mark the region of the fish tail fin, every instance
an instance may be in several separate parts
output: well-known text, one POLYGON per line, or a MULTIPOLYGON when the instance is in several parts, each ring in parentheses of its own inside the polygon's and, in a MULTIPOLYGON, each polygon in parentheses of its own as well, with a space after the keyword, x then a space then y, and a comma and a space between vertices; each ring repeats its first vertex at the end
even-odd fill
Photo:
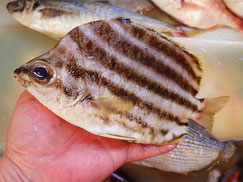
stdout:
POLYGON ((229 98, 228 96, 220 96, 222 97, 208 98, 204 99, 203 101, 204 107, 201 112, 200 118, 198 122, 207 129, 207 131, 211 133, 212 131, 214 120, 214 115, 224 107, 227 102, 228 102, 229 98))

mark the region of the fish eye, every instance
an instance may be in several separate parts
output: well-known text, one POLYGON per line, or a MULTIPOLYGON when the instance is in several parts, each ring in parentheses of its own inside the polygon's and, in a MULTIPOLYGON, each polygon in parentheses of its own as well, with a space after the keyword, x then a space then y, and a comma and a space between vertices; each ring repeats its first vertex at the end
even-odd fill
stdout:
POLYGON ((47 63, 43 62, 36 62, 32 64, 29 69, 29 72, 31 76, 34 80, 36 82, 40 84, 48 84, 53 76, 53 71, 49 65, 47 63))
POLYGON ((36 77, 37 78, 40 80, 45 80, 47 77, 48 76, 46 68, 42 67, 38 67, 34 69, 33 72, 33 73, 36 77))

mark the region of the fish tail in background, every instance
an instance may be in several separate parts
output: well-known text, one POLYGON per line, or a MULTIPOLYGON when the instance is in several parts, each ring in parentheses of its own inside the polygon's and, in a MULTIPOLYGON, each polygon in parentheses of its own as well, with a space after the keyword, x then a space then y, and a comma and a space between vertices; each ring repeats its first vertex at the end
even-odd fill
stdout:
POLYGON ((226 25, 234 29, 236 29, 242 32, 243 32, 243 19, 237 16, 236 15, 235 13, 230 10, 230 9, 224 1, 222 1, 222 6, 226 6, 224 8, 226 9, 225 14, 221 15, 224 16, 226 16, 225 21, 225 25, 226 25))
POLYGON ((234 16, 230 18, 232 18, 232 21, 229 21, 227 25, 232 28, 235 29, 239 30, 239 31, 243 32, 243 19, 240 18, 234 15, 231 16, 234 16))
POLYGON ((204 99, 202 103, 203 103, 203 107, 201 111, 201 114, 197 121, 210 132, 212 131, 213 124, 214 119, 214 115, 223 108, 226 103, 228 102, 229 98, 228 96, 221 96, 223 97, 208 98, 204 99))

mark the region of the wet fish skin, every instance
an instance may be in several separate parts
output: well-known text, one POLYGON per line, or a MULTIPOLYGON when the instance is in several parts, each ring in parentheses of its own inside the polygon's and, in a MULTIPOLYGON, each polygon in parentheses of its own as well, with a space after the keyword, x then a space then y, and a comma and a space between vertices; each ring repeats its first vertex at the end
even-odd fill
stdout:
POLYGON ((213 174, 209 174, 209 178, 215 179, 214 174, 217 170, 219 174, 216 178, 218 178, 225 172, 233 166, 243 157, 243 153, 242 149, 237 148, 236 143, 243 142, 243 139, 231 140, 222 142, 212 137, 210 133, 204 128, 196 122, 192 120, 189 120, 188 135, 182 138, 177 147, 168 153, 147 159, 141 161, 135 162, 136 164, 150 167, 156 168, 163 171, 173 172, 186 174, 194 172, 208 172, 213 174))
POLYGON ((223 97, 210 99, 199 99, 195 97, 199 89, 202 73, 202 69, 198 59, 162 35, 134 23, 127 19, 114 19, 116 20, 97 21, 82 25, 74 29, 68 34, 50 51, 36 58, 15 70, 15 77, 23 86, 43 104, 59 116, 69 122, 85 129, 95 134, 140 143, 160 144, 173 141, 185 135, 189 118, 209 124, 206 128, 210 128, 213 121, 213 114, 220 110, 228 98, 223 97), (45 76, 45 80, 37 77, 41 70, 45 76))
POLYGON ((243 1, 241 0, 223 0, 227 7, 235 14, 243 19, 243 1))
MULTIPOLYGON (((149 11, 150 11, 155 8, 155 6, 151 1, 147 0, 135 0, 137 1, 131 0, 100 0, 100 2, 108 3, 112 5, 126 9, 143 14, 149 11)), ((92 1, 94 2, 98 0, 89 0, 92 2, 92 1)))
POLYGON ((150 27, 158 31, 167 32, 177 36, 185 35, 184 31, 174 26, 153 18, 143 15, 108 4, 102 3, 98 1, 93 1, 81 0, 77 1, 63 0, 33 0, 35 1, 26 0, 22 1, 18 0, 16 1, 10 2, 7 6, 8 11, 12 14, 13 18, 22 24, 30 28, 46 34, 51 37, 58 39, 63 37, 71 30, 77 26, 93 21, 100 20, 105 20, 122 17, 131 19, 135 22, 145 26, 150 27))
POLYGON ((241 31, 243 31, 243 20, 231 13, 227 8, 222 0, 203 0, 205 1, 197 0, 187 0, 183 1, 167 0, 152 0, 158 7, 176 19, 182 23, 188 25, 186 26, 194 27, 202 29, 211 29, 220 26, 228 26, 234 29, 241 31))

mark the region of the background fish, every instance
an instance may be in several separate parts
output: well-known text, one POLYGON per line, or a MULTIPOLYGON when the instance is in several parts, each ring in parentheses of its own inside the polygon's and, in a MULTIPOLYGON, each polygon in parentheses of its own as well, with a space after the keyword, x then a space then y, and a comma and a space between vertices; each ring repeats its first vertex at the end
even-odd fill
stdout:
POLYGON ((222 97, 207 99, 199 99, 195 97, 198 91, 202 74, 202 68, 197 58, 163 36, 125 19, 115 19, 117 20, 99 21, 89 23, 74 29, 68 34, 50 51, 34 59, 15 70, 15 78, 42 103, 59 116, 71 123, 99 135, 142 143, 160 144, 173 141, 185 135, 188 124, 188 117, 203 124, 207 129, 211 131, 214 114, 221 109, 229 97, 222 97))
POLYGON ((61 38, 74 28, 82 24, 97 20, 104 20, 121 17, 125 18, 129 18, 135 22, 142 25, 149 27, 158 31, 164 32, 168 32, 174 35, 185 35, 184 31, 176 28, 176 27, 156 19, 146 16, 108 4, 102 3, 98 1, 93 1, 81 0, 77 1, 67 0, 19 0, 11 2, 7 5, 8 11, 12 14, 13 18, 22 24, 32 29, 36 30, 45 34, 51 37, 57 38, 61 38))
POLYGON ((195 27, 203 29, 207 29, 214 28, 216 27, 225 25, 238 30, 243 31, 243 20, 240 18, 231 13, 227 8, 222 0, 185 0, 181 1, 171 0, 152 0, 158 7, 182 23, 187 25, 191 27, 195 27))
MULTIPOLYGON (((137 1, 131 0, 100 0, 98 1, 100 2, 107 3, 113 5, 136 12, 138 12, 142 14, 152 10, 156 7, 155 6, 151 1, 147 0, 135 0, 137 1)), ((97 2, 98 0, 88 0, 92 2, 97 2)))
POLYGON ((232 168, 243 156, 243 148, 237 148, 236 143, 243 143, 243 139, 233 140, 224 142, 220 142, 217 140, 211 137, 207 130, 193 120, 189 120, 188 135, 182 138, 177 147, 168 153, 140 161, 134 163, 155 168, 165 171, 187 174, 186 173, 207 171, 210 172, 209 177, 210 181, 218 181, 222 174, 224 174, 227 170, 232 168), (217 173, 217 175, 214 174, 217 173))
POLYGON ((243 18, 243 1, 241 0, 223 0, 224 2, 231 11, 238 16, 242 18, 243 18))

